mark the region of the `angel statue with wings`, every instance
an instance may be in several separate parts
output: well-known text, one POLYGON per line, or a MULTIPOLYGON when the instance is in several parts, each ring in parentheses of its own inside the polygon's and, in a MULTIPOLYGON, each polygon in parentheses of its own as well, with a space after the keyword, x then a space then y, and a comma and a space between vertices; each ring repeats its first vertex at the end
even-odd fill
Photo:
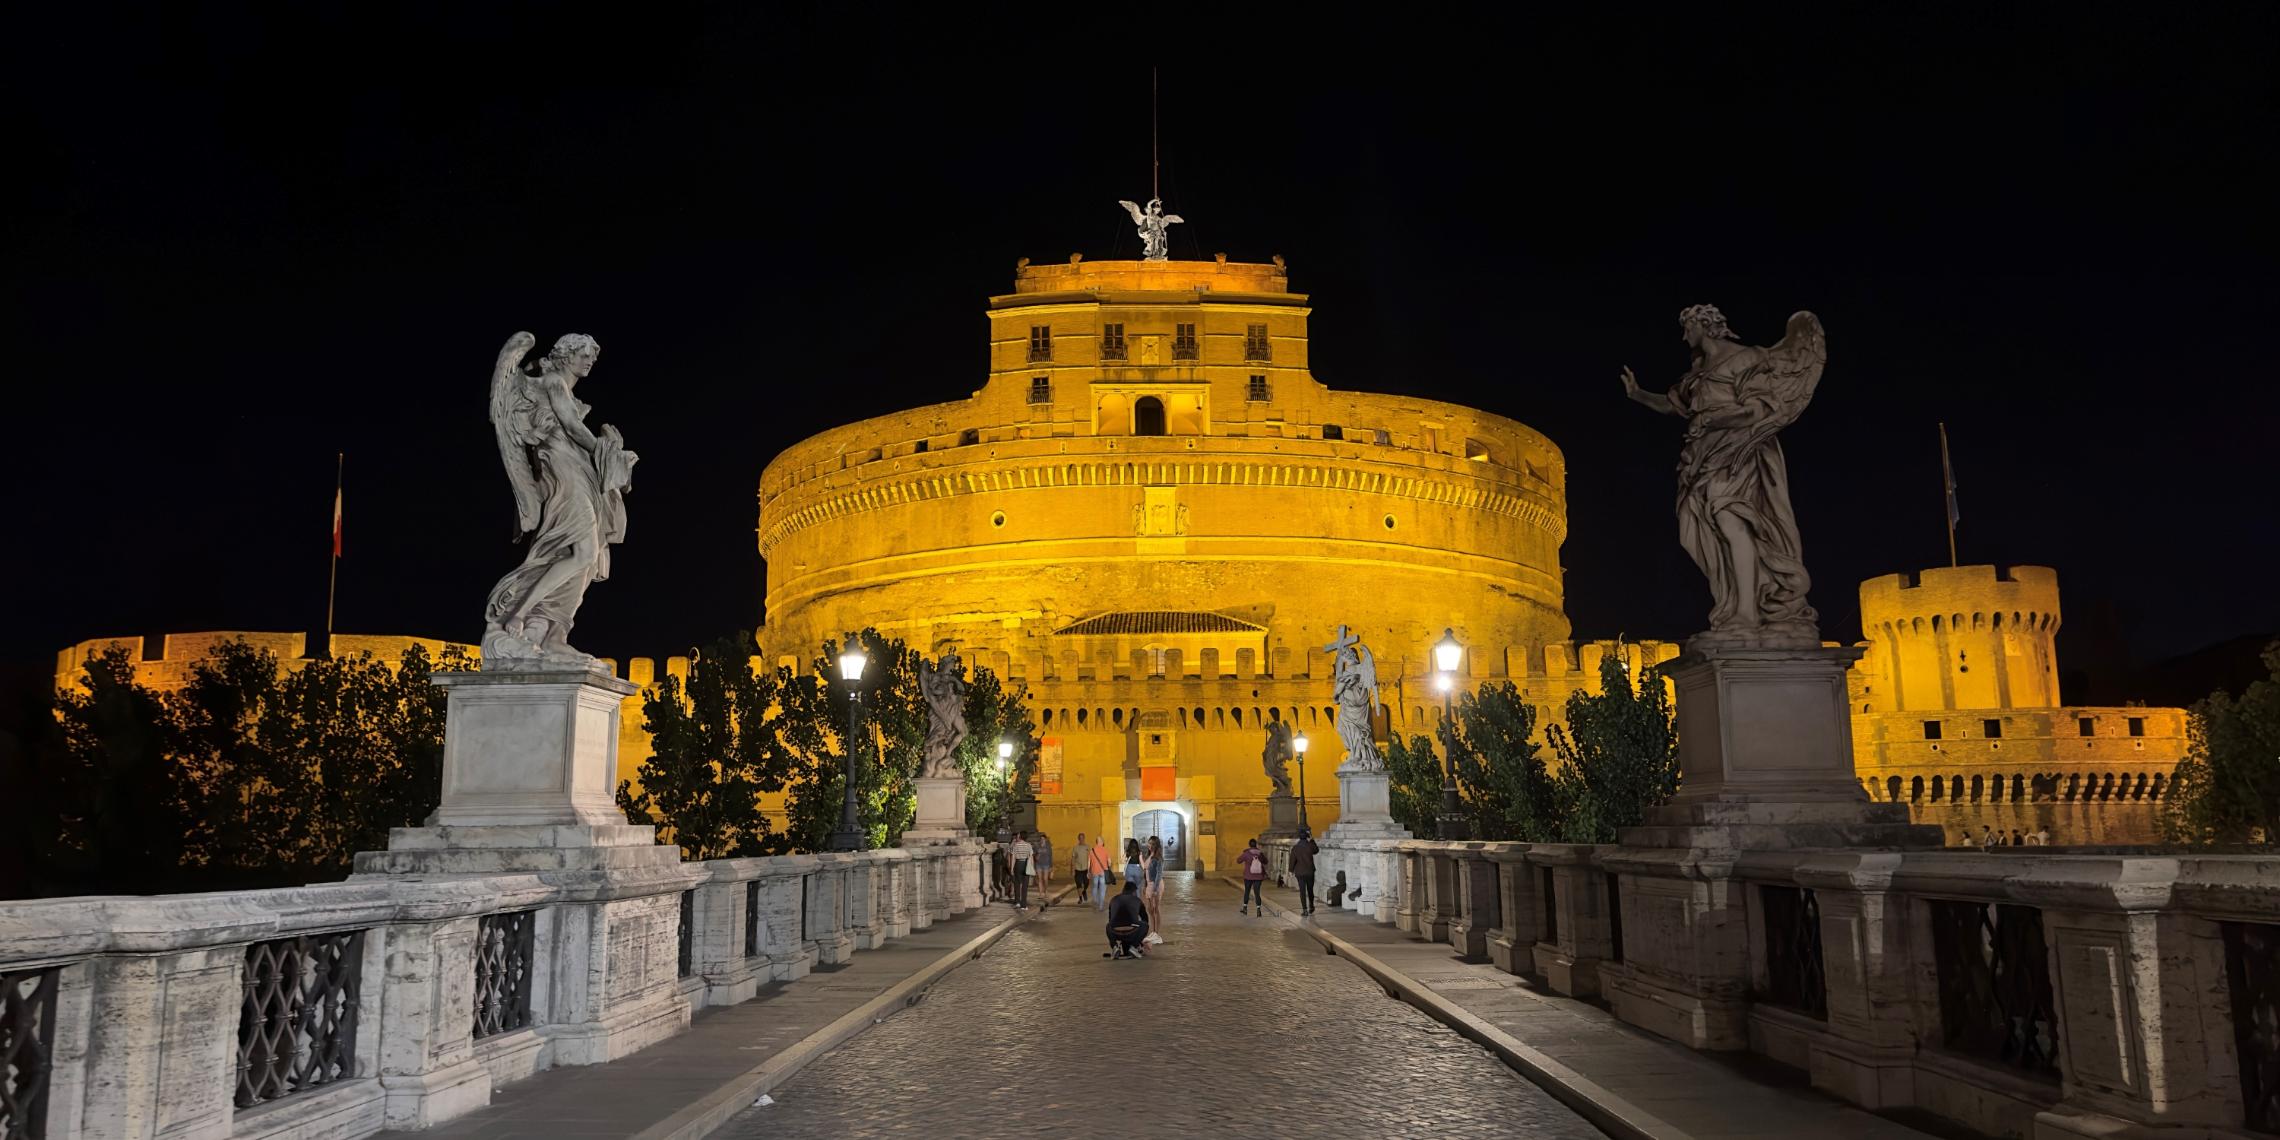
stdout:
POLYGON ((1265 772, 1272 785, 1271 795, 1275 797, 1288 797, 1292 795, 1292 783, 1287 766, 1295 756, 1293 731, 1290 724, 1277 718, 1265 724, 1266 741, 1262 757, 1265 772))
POLYGON ((920 689, 928 709, 928 720, 923 744, 921 776, 932 779, 957 778, 962 775, 955 753, 969 734, 965 711, 966 696, 971 686, 965 679, 962 661, 955 648, 945 648, 938 664, 920 660, 918 667, 920 689))
POLYGON ((1145 207, 1128 200, 1120 200, 1120 204, 1129 212, 1138 229, 1144 248, 1144 261, 1168 261, 1167 227, 1172 224, 1184 223, 1184 219, 1178 215, 1163 214, 1160 199, 1151 198, 1145 207))
POLYGON ((1708 579, 1714 599, 1709 631, 1689 643, 1764 647, 1820 644, 1816 613, 1807 602, 1809 582, 1777 432, 1795 421, 1807 406, 1827 361, 1823 328, 1812 312, 1791 315, 1783 341, 1767 349, 1739 344, 1721 311, 1706 303, 1683 310, 1679 318, 1693 365, 1665 394, 1645 391, 1627 366, 1620 374, 1627 397, 1657 411, 1685 417, 1688 421, 1677 469, 1677 513, 1681 544, 1708 579))
POLYGON ((523 368, 536 340, 532 333, 518 332, 509 339, 496 360, 490 388, 489 414, 514 496, 517 516, 516 538, 529 541, 525 561, 498 582, 486 601, 483 669, 593 668, 595 659, 572 648, 566 640, 589 584, 608 578, 610 546, 623 540, 626 525, 623 500, 637 456, 626 448, 616 428, 604 424, 598 436, 584 424, 589 407, 573 398, 574 385, 589 374, 599 354, 598 342, 585 334, 565 334, 539 362, 535 376, 523 368))
POLYGON ((1336 728, 1347 751, 1339 770, 1380 771, 1384 766, 1374 740, 1374 714, 1380 703, 1379 683, 1373 655, 1345 625, 1340 625, 1336 638, 1323 649, 1333 655, 1333 698, 1336 711, 1336 728))

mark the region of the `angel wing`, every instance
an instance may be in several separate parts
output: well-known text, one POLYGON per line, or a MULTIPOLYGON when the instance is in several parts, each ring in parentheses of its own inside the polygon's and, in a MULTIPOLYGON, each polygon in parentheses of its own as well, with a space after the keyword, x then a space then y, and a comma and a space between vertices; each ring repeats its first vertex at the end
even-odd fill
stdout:
POLYGON ((1161 215, 1161 222, 1167 225, 1175 223, 1184 223, 1184 219, 1180 216, 1175 214, 1161 215))
POLYGON ((1127 210, 1136 224, 1145 224, 1147 217, 1144 208, 1137 203, 1127 200, 1120 200, 1119 204, 1127 210))
POLYGON ((1801 310, 1790 317, 1784 339, 1764 351, 1764 365, 1749 375, 1736 393, 1739 399, 1763 401, 1771 413, 1757 425, 1767 435, 1790 425, 1802 414, 1814 393, 1826 362, 1825 333, 1815 314, 1801 310))
POLYGON ((1374 661, 1374 656, 1366 644, 1356 644, 1355 648, 1359 662, 1357 669, 1360 675, 1360 682, 1370 694, 1370 703, 1373 710, 1380 702, 1379 680, 1374 661))
POLYGON ((506 342, 496 361, 490 387, 489 415, 516 503, 518 540, 538 527, 541 513, 541 498, 526 446, 516 432, 515 421, 522 400, 520 365, 535 344, 535 337, 530 332, 517 332, 506 342))

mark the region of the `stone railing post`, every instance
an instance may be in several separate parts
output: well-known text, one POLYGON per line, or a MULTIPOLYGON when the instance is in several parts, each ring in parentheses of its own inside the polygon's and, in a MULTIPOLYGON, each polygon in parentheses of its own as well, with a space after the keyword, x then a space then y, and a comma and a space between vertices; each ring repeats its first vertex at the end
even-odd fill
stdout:
POLYGON ((844 869, 847 927, 854 950, 875 950, 885 942, 885 930, 881 902, 883 865, 877 851, 853 852, 844 869))
POLYGON ((736 1005, 754 996, 768 968, 764 956, 747 955, 749 883, 756 880, 760 858, 734 858, 699 863, 712 877, 696 889, 692 946, 692 971, 705 987, 703 1006, 736 1005))
POLYGON ((1552 872, 1552 905, 1556 911, 1549 923, 1556 927, 1556 940, 1539 941, 1534 951, 1536 967, 1555 991, 1570 996, 1589 996, 1601 992, 1601 971, 1613 953, 1612 924, 1607 904, 1606 880, 1598 861, 1602 847, 1586 844, 1530 844, 1529 861, 1552 872))
POLYGON ((1618 1018, 1697 1049, 1738 1050, 1748 1047, 1747 1012, 1750 972, 1745 883, 1733 877, 1736 849, 1626 846, 1609 851, 1602 862, 1607 873, 1619 875, 1625 911, 1625 962, 1602 971, 1603 988, 1618 1018))
POLYGON ((378 1077, 385 1094, 384 1122, 389 1129, 423 1129, 489 1105, 494 1083, 488 1069, 476 1058, 473 1037, 476 942, 481 919, 477 915, 429 923, 403 923, 372 930, 366 937, 381 942, 386 966, 380 994, 378 1077))
POLYGON ((879 880, 881 887, 879 909, 883 941, 908 937, 913 927, 912 916, 916 862, 908 851, 896 848, 875 853, 879 863, 879 880))
POLYGON ((1488 940, 1486 952, 1490 961, 1503 971, 1517 975, 1535 973, 1533 948, 1539 938, 1537 918, 1541 905, 1536 888, 1535 869, 1526 859, 1527 845, 1518 843, 1489 843, 1483 848, 1493 870, 1497 901, 1497 923, 1488 940))
POLYGON ((1451 925, 1458 919, 1461 905, 1456 883, 1456 862, 1454 844, 1445 841, 1425 840, 1419 842, 1423 891, 1418 911, 1418 934, 1429 941, 1449 942, 1451 925))
POLYGON ((826 852, 813 855, 816 865, 807 878, 805 936, 818 964, 838 964, 848 960, 854 950, 854 939, 848 925, 847 888, 848 867, 857 855, 845 852, 826 852))
POLYGON ((1395 901, 1394 926, 1405 933, 1424 934, 1423 919, 1428 872, 1424 860, 1425 840, 1398 840, 1393 848, 1398 858, 1398 893, 1395 901))
MULTIPOLYGON (((1815 1087, 1874 1110, 1915 1104, 1913 1063, 1917 1040, 1910 990, 1907 899, 1891 888, 1904 856, 1897 852, 1813 853, 1768 852, 1743 855, 1736 873, 1750 882, 1744 886, 1748 914, 1752 992, 1759 995, 1775 993, 1765 892, 1809 890, 1817 916, 1817 950, 1823 982, 1824 1017, 1758 999, 1749 1009, 1750 1048, 1805 1071, 1815 1087)), ((1801 941, 1795 933, 1781 936, 1792 944, 1801 941)), ((1779 964, 1794 972, 1802 961, 1779 964)))
POLYGON ((1501 923, 1496 865, 1485 852, 1492 844, 1476 841, 1450 843, 1450 860, 1455 870, 1454 889, 1458 913, 1449 926, 1449 940, 1467 961, 1489 961, 1488 944, 1493 932, 1501 923))
POLYGON ((806 913, 802 898, 817 864, 815 855, 802 854, 761 858, 757 869, 761 963, 770 981, 791 981, 807 975, 816 962, 814 951, 804 936, 806 913))

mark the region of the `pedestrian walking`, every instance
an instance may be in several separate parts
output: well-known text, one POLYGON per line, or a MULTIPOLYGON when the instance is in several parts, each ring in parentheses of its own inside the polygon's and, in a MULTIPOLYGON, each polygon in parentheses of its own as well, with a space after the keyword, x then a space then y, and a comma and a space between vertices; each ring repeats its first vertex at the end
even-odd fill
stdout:
POLYGON ((1151 836, 1142 855, 1144 873, 1142 891, 1143 900, 1147 907, 1151 939, 1158 944, 1163 941, 1160 932, 1162 924, 1160 906, 1163 866, 1163 848, 1160 836, 1151 836))
POLYGON ((1126 839, 1125 844, 1125 864, 1122 874, 1124 882, 1138 884, 1142 882, 1144 849, 1138 839, 1126 839))
POLYGON ((1033 849, 1033 870, 1036 888, 1039 893, 1041 907, 1045 905, 1050 896, 1048 887, 1052 865, 1053 853, 1049 837, 1042 831, 1034 838, 1033 849))
POLYGON ((1317 844, 1312 840, 1310 830, 1302 829, 1298 840, 1293 845, 1290 858, 1290 869, 1296 878, 1302 905, 1302 915, 1314 914, 1315 902, 1316 855, 1319 849, 1317 844))
POLYGON ((1019 909, 1027 909, 1028 891, 1031 862, 1034 856, 1034 849, 1028 841, 1025 832, 1017 832, 1010 853, 1012 862, 1010 883, 1014 905, 1019 909))
POLYGON ((1258 918, 1264 916, 1263 883, 1266 877, 1266 856, 1258 845, 1256 837, 1250 839, 1246 848, 1238 857, 1243 869, 1244 894, 1241 913, 1252 914, 1255 905, 1258 918))
POLYGON ((1084 834, 1079 832, 1072 850, 1070 864, 1073 885, 1076 893, 1076 901, 1080 904, 1088 901, 1090 880, 1089 863, 1091 848, 1086 842, 1084 834))
POLYGON ((1097 909, 1105 910, 1108 902, 1107 885, 1112 857, 1105 835, 1097 837, 1095 845, 1090 849, 1087 868, 1091 881, 1091 888, 1097 909))
POLYGON ((991 856, 990 865, 989 902, 1010 900, 1011 858, 1009 845, 1001 843, 991 856))

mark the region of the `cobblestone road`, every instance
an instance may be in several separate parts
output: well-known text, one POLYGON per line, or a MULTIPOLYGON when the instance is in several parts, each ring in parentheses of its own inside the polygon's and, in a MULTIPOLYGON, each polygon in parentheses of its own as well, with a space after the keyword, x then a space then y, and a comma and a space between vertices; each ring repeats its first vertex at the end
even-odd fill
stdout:
POLYGON ((1604 1140, 1603 1135, 1488 1053, 1378 989, 1361 972, 1275 920, 1241 917, 1234 888, 1168 876, 1164 904, 1168 943, 1143 962, 1104 961, 1102 921, 1091 908, 1065 904, 1012 931, 982 958, 953 972, 923 1000, 818 1061, 774 1092, 775 1105, 747 1109, 714 1134, 719 1138, 1067 1135, 1096 1139, 1197 1135, 1251 1140, 1327 1136, 1604 1140))

